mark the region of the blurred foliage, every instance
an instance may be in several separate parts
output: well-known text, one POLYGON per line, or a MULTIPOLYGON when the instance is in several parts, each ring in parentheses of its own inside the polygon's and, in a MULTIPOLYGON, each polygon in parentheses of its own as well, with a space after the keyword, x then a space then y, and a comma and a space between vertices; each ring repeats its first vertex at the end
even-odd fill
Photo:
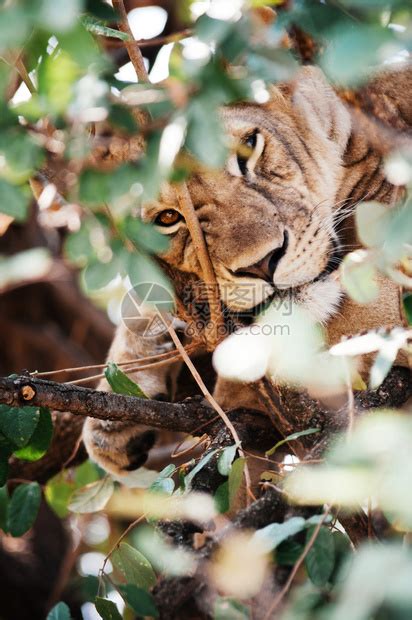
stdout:
MULTIPOLYGON (((63 224, 65 259, 80 271, 82 285, 90 295, 97 290, 145 281, 167 283, 152 256, 166 249, 168 240, 138 218, 142 201, 156 198, 163 180, 183 180, 197 166, 223 166, 228 148, 217 111, 220 106, 242 100, 259 100, 269 84, 292 77, 300 61, 284 44, 287 32, 296 27, 311 35, 316 43, 315 60, 334 83, 343 86, 361 85, 376 67, 412 49, 411 0, 294 0, 285 7, 281 1, 226 2, 222 15, 223 2, 204 3, 209 10, 196 19, 196 1, 181 2, 186 19, 193 22, 194 37, 175 43, 169 60, 170 77, 160 84, 146 85, 119 81, 115 64, 103 45, 107 36, 121 43, 127 38, 117 27, 117 16, 111 6, 102 0, 16 0, 0 3, 0 215, 21 224, 38 213, 28 183, 38 171, 47 169, 70 208, 63 224), (279 8, 277 18, 264 26, 248 9, 271 5, 279 8), (111 155, 107 136, 115 136, 125 157, 111 155), (152 121, 143 136, 139 131, 142 117, 135 114, 135 106, 152 121), (22 80, 31 93, 23 98, 14 92, 22 80), (64 172, 55 178, 46 163, 64 172)), ((412 429, 408 417, 388 412, 370 416, 356 427, 349 442, 344 438, 330 450, 323 465, 299 467, 287 480, 284 488, 295 502, 320 506, 335 503, 350 509, 372 497, 393 527, 388 544, 368 543, 354 556, 347 536, 337 529, 337 520, 322 513, 310 518, 294 517, 224 542, 219 557, 212 560, 211 575, 221 594, 214 602, 214 620, 238 620, 252 617, 249 598, 260 590, 270 561, 283 568, 294 566, 317 527, 318 534, 305 558, 303 572, 282 618, 290 620, 382 620, 403 620, 412 616, 412 558, 410 548, 412 513, 410 494, 412 429)), ((85 526, 82 557, 94 550, 100 557, 99 571, 92 574, 79 571, 83 601, 95 603, 95 612, 104 620, 158 615, 150 590, 161 575, 191 575, 196 568, 196 556, 187 550, 173 547, 154 527, 158 519, 177 517, 205 521, 228 512, 235 502, 245 463, 234 444, 178 468, 170 464, 159 473, 140 469, 134 479, 135 490, 124 489, 90 462, 63 471, 44 486, 45 500, 62 519, 72 512, 103 519, 85 526), (129 515, 146 516, 150 523, 138 527, 121 542, 102 571, 104 559, 122 533, 115 519, 108 524, 98 512, 127 504, 129 515), (217 458, 219 474, 225 478, 212 500, 190 492, 193 480, 213 458, 217 458)), ((376 273, 384 273, 403 286, 411 287, 412 198, 390 211, 376 204, 359 204, 355 222, 366 249, 349 254, 342 265, 342 281, 349 295, 360 303, 370 303, 377 297, 376 273)), ((49 410, 30 407, 15 409, 0 405, 0 527, 12 536, 22 536, 35 523, 42 490, 37 482, 17 484, 10 496, 6 486, 9 456, 32 461, 42 457, 50 444, 52 428, 49 410)), ((400 349, 408 350, 407 329, 352 339, 333 352, 345 358, 378 351, 371 377, 371 387, 380 385, 400 349)), ((296 327, 302 335, 298 348, 279 344, 287 378, 294 381, 314 366, 321 377, 332 358, 315 359, 312 354, 322 340, 320 334, 310 334, 303 319, 296 327), (286 373, 288 356, 300 360, 297 377, 286 373)), ((42 247, 12 256, 0 256, 0 287, 47 274, 52 259, 42 247)), ((105 374, 114 392, 143 397, 143 393, 116 365, 109 365, 105 374)), ((389 175, 403 175, 398 184, 412 184, 412 164, 409 153, 393 154, 387 161, 389 175)), ((38 200, 43 215, 51 215, 57 206, 46 185, 38 200)), ((61 601, 49 612, 48 620, 70 620, 70 610, 61 601)), ((319 431, 313 427, 277 443, 267 455, 296 438, 319 431)), ((404 295, 405 314, 412 325, 412 295, 404 295)), ((269 471, 269 479, 278 481, 278 472, 269 471)), ((343 365, 335 363, 336 372, 341 378, 343 365)))

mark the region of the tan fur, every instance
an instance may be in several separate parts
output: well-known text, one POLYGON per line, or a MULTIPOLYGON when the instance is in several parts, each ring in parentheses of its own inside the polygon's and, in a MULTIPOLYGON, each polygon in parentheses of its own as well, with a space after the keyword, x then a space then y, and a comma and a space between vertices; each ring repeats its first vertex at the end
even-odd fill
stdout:
MULTIPOLYGON (((127 472, 143 465, 147 458, 148 452, 153 446, 156 440, 156 435, 150 428, 143 425, 134 425, 88 418, 84 424, 83 436, 84 442, 92 458, 105 469, 116 475, 127 475, 127 472), (138 464, 136 468, 132 466, 138 464)), ((108 360, 116 362, 126 362, 138 358, 166 352, 172 350, 172 343, 163 335, 149 339, 143 338, 137 323, 133 332, 123 324, 119 326, 108 354, 108 360)), ((172 400, 174 395, 175 380, 180 367, 180 363, 173 363, 151 370, 141 371, 127 375, 133 380, 138 383, 147 397, 159 400, 172 400)), ((111 391, 110 385, 104 378, 99 384, 98 389, 105 391, 111 391)))
MULTIPOLYGON (((338 240, 354 247, 358 246, 352 218, 348 216, 346 230, 335 230, 334 218, 343 205, 347 208, 365 198, 378 200, 392 206, 403 191, 391 185, 384 177, 383 158, 395 144, 404 141, 410 128, 412 115, 411 92, 412 68, 406 67, 396 72, 395 77, 387 80, 388 91, 385 95, 385 80, 379 77, 361 92, 366 111, 374 111, 374 123, 360 110, 351 111, 328 84, 319 69, 303 68, 294 82, 272 90, 270 101, 264 105, 247 103, 231 106, 222 110, 222 122, 234 145, 256 130, 263 138, 264 146, 253 168, 244 175, 237 173, 236 154, 231 154, 225 170, 197 172, 189 181, 189 190, 203 230, 225 305, 234 312, 253 307, 275 293, 277 289, 292 291, 293 298, 326 325, 330 342, 367 329, 401 324, 398 286, 382 278, 380 300, 365 307, 343 297, 334 274, 323 273, 338 240), (271 283, 250 275, 235 274, 236 270, 247 270, 283 244, 286 230, 288 234, 288 247, 277 266, 271 283), (402 135, 393 132, 390 128, 401 129, 402 135), (239 301, 239 291, 248 291, 239 301)), ((144 429, 127 425, 116 426, 88 420, 84 438, 90 455, 111 472, 119 473, 131 465, 130 446, 144 429)), ((193 242, 183 221, 174 228, 169 249, 161 258, 179 279, 202 277, 193 242)), ((214 394, 225 408, 243 405, 256 406, 252 389, 219 381, 214 394)), ((109 357, 118 361, 141 353, 142 341, 120 326, 109 357)), ((164 187, 159 200, 145 206, 144 218, 151 222, 165 209, 179 210, 172 188, 164 187)), ((152 387, 153 374, 141 373, 135 378, 152 397, 158 389, 152 387)), ((167 374, 174 369, 163 369, 155 378, 155 384, 163 391, 167 374)))

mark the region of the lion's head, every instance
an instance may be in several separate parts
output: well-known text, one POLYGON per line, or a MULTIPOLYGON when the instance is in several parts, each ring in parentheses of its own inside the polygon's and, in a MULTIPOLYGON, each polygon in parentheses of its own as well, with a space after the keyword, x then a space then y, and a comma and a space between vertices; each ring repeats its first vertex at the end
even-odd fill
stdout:
MULTIPOLYGON (((224 127, 234 146, 224 169, 194 174, 189 182, 189 189, 208 247, 224 302, 232 310, 239 311, 254 307, 280 291, 293 289, 295 297, 310 309, 319 321, 326 320, 336 307, 340 297, 339 288, 330 274, 338 265, 340 248, 334 225, 337 201, 344 173, 343 157, 351 129, 351 115, 317 68, 304 68, 292 85, 273 89, 270 100, 264 105, 249 103, 237 104, 223 109, 222 116, 224 127)), ((166 186, 159 201, 145 206, 144 217, 170 238, 169 250, 161 257, 173 268, 202 277, 194 246, 172 189, 166 186)))

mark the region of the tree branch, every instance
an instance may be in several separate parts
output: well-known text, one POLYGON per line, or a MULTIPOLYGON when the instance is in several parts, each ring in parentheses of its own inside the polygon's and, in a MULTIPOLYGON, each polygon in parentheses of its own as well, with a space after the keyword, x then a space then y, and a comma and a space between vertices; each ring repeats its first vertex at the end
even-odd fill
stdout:
POLYGON ((149 77, 144 62, 143 57, 138 46, 136 44, 128 20, 127 14, 123 0, 113 0, 113 7, 118 13, 120 18, 119 25, 119 30, 128 35, 129 39, 125 43, 129 56, 137 75, 139 82, 149 82, 149 77))
POLYGON ((205 328, 207 345, 213 350, 221 338, 221 328, 223 324, 223 319, 219 288, 213 266, 206 243, 205 238, 186 183, 176 185, 175 189, 177 199, 181 208, 195 248, 197 258, 201 267, 203 279, 206 285, 210 316, 210 327, 205 328))
MULTIPOLYGON (((290 446, 300 459, 309 458, 317 458, 321 456, 335 435, 346 430, 348 425, 348 418, 347 401, 345 396, 337 403, 335 408, 328 406, 312 397, 303 389, 299 390, 286 385, 276 385, 266 378, 258 383, 258 394, 280 435, 285 437, 292 433, 302 431, 308 428, 315 427, 320 428, 321 432, 303 437, 296 441, 290 446)), ((412 373, 407 367, 393 367, 381 385, 375 390, 355 391, 354 396, 354 409, 355 417, 359 417, 368 410, 378 408, 398 408, 412 396, 412 373)))
MULTIPOLYGON (((275 385, 267 379, 263 379, 258 385, 259 396, 270 415, 272 421, 281 436, 285 437, 293 433, 313 427, 319 428, 321 432, 299 438, 290 444, 290 449, 302 460, 322 457, 337 433, 345 431, 348 425, 347 403, 343 402, 334 410, 311 397, 306 390, 298 390, 285 385, 275 385)), ((409 369, 404 367, 393 367, 386 378, 378 389, 356 392, 354 400, 354 413, 358 417, 370 409, 379 408, 398 407, 405 403, 412 395, 412 375, 409 369)), ((361 508, 356 512, 352 514, 341 513, 339 518, 353 544, 357 545, 368 537, 368 519, 361 508)))
MULTIPOLYGON (((173 403, 139 398, 80 387, 71 384, 57 383, 28 376, 23 375, 0 378, 0 403, 15 407, 28 406, 44 406, 59 412, 70 412, 77 416, 88 416, 104 420, 119 421, 132 421, 138 424, 143 424, 159 429, 190 433, 197 432, 201 426, 210 425, 209 432, 216 432, 216 423, 221 427, 221 422, 214 410, 199 397, 189 398, 181 402, 173 403)), ((229 414, 236 420, 237 428, 242 440, 247 441, 249 436, 253 435, 253 443, 268 444, 274 439, 275 430, 266 416, 252 410, 240 409, 229 414)))

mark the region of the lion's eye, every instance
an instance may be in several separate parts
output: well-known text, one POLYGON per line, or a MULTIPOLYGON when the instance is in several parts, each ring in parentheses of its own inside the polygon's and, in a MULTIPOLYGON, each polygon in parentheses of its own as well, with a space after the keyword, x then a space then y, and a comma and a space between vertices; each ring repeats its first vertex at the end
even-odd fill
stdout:
POLYGON ((243 138, 238 147, 237 152, 230 157, 228 163, 228 171, 235 176, 246 176, 247 173, 253 173, 256 164, 264 149, 264 139, 261 133, 257 129, 243 138))
POLYGON ((237 154, 237 162, 242 175, 245 175, 247 171, 247 165, 249 160, 249 156, 253 155, 253 150, 255 149, 257 140, 257 130, 255 132, 247 137, 240 145, 239 150, 237 154))
POLYGON ((171 227, 179 222, 183 219, 181 214, 177 211, 173 209, 168 209, 159 213, 156 218, 154 222, 156 225, 166 227, 171 227))

